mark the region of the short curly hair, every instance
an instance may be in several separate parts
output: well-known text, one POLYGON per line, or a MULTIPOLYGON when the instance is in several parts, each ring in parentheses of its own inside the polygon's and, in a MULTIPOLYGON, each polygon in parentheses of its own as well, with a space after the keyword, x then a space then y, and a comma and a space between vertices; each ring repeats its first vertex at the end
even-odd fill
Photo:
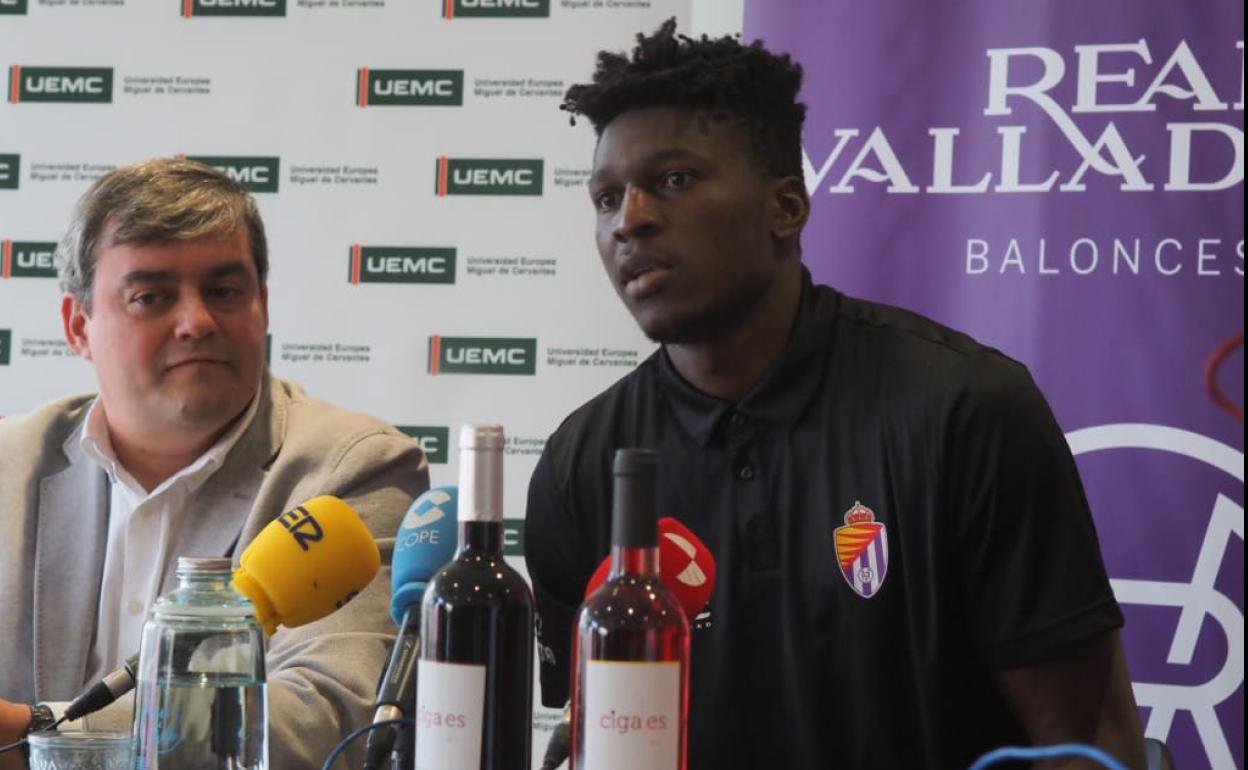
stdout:
POLYGON ((650 107, 687 107, 730 120, 737 120, 745 127, 756 159, 769 175, 802 177, 801 132, 807 106, 797 100, 803 69, 787 55, 767 51, 760 40, 746 46, 731 35, 711 40, 706 34, 697 40, 675 33, 676 19, 671 17, 650 36, 639 34, 631 58, 624 54, 600 50, 592 83, 570 86, 560 109, 587 118, 599 136, 612 120, 627 110, 650 107))

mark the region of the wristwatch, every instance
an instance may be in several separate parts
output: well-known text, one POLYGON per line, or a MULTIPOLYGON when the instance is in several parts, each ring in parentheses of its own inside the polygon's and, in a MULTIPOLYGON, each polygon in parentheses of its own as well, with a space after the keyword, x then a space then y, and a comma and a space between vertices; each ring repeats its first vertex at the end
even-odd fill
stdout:
POLYGON ((27 736, 31 733, 46 730, 52 727, 56 722, 56 718, 52 710, 47 704, 41 703, 30 705, 32 717, 26 731, 27 736))
MULTIPOLYGON (((56 722, 56 718, 52 710, 47 704, 38 703, 30 705, 31 713, 31 719, 22 737, 27 738, 31 733, 50 729, 56 722)), ((20 745, 24 757, 29 759, 29 743, 25 741, 20 745)))

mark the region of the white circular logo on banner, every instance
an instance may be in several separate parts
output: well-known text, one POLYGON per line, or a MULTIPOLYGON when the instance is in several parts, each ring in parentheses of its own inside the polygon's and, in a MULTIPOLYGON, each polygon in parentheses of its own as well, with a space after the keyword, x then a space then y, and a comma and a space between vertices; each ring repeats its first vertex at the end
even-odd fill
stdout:
MULTIPOLYGON (((1215 708, 1242 687, 1244 679, 1244 617, 1241 608, 1214 586, 1232 536, 1244 539, 1244 507, 1219 492, 1214 503, 1190 582, 1113 579, 1111 584, 1119 603, 1181 608, 1166 660, 1171 665, 1190 665, 1194 657, 1198 636, 1206 614, 1221 627, 1227 638, 1227 657, 1219 671, 1205 682, 1193 685, 1135 682, 1133 688, 1138 705, 1149 709, 1146 736, 1165 741, 1178 711, 1189 711, 1213 768, 1234 767, 1235 763, 1215 708)), ((1111 424, 1078 430, 1066 435, 1074 456, 1103 450, 1124 449, 1146 449, 1166 452, 1197 460, 1225 472, 1242 485, 1244 478, 1244 453, 1206 436, 1177 428, 1147 424, 1111 424)))

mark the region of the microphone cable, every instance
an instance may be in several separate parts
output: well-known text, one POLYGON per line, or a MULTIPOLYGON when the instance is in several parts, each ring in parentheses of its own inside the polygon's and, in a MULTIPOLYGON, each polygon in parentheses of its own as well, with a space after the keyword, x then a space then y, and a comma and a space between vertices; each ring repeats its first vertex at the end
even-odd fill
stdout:
POLYGON ((972 764, 969 770, 982 770, 1003 761, 1027 761, 1073 757, 1080 757, 1090 759, 1099 763, 1110 770, 1128 770, 1121 762, 1097 747, 1079 743, 1067 743, 1047 746, 1031 747, 1004 747, 993 750, 983 755, 972 764))
POLYGON ((341 740, 328 756, 321 770, 331 770, 332 766, 353 741, 359 737, 377 728, 395 726, 415 726, 415 721, 410 718, 398 718, 400 719, 387 720, 368 724, 356 729, 341 740))

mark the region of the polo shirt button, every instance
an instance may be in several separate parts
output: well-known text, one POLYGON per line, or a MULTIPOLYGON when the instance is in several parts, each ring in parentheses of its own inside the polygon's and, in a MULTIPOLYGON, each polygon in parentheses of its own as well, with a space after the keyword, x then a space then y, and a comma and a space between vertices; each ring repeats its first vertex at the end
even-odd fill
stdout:
POLYGON ((744 419, 742 415, 738 413, 733 413, 730 418, 730 424, 734 427, 741 427, 744 423, 744 419))
POLYGON ((143 609, 142 603, 136 600, 129 601, 128 609, 130 613, 136 615, 141 613, 143 609))
POLYGON ((741 479, 748 481, 754 477, 754 471, 751 465, 744 465, 739 469, 738 474, 741 479))

